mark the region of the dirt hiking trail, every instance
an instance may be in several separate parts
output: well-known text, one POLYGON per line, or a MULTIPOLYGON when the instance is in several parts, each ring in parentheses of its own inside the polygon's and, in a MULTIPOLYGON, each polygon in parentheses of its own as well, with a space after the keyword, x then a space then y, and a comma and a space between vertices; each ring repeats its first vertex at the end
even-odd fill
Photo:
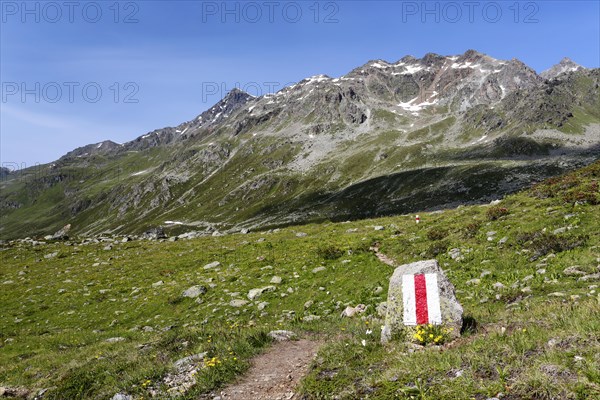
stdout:
POLYGON ((315 357, 321 343, 305 339, 277 342, 264 353, 254 358, 249 370, 235 382, 220 390, 214 392, 211 398, 217 400, 295 400, 299 399, 295 392, 296 387, 302 377, 308 372, 308 368, 311 362, 315 357))

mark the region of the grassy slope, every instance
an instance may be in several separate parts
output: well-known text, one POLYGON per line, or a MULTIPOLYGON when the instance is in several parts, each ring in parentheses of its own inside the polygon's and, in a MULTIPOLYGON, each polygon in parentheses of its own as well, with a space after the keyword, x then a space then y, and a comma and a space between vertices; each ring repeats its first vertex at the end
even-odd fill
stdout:
POLYGON ((281 328, 320 334, 329 339, 300 388, 308 399, 408 398, 416 393, 423 398, 455 399, 486 398, 503 391, 510 398, 592 398, 600 395, 600 305, 595 281, 582 282, 562 271, 573 264, 586 273, 598 272, 600 260, 600 208, 591 204, 573 205, 576 200, 600 201, 597 183, 600 178, 600 162, 567 178, 554 180, 534 190, 506 198, 501 204, 509 214, 491 222, 487 215, 490 206, 474 206, 421 215, 422 223, 417 226, 409 215, 348 223, 310 225, 266 232, 173 242, 134 242, 113 244, 113 250, 103 250, 105 244, 25 246, 1 250, 0 288, 0 385, 34 388, 52 387, 47 398, 109 398, 119 390, 145 396, 148 387, 155 387, 176 359, 204 351, 222 360, 220 365, 201 369, 196 387, 185 396, 190 399, 232 378, 247 368, 249 358, 267 344, 266 331, 281 328), (380 322, 374 308, 386 298, 387 283, 393 269, 379 262, 367 248, 378 241, 382 251, 402 263, 433 257, 437 258, 456 287, 467 317, 477 323, 457 341, 443 348, 431 347, 415 352, 399 343, 383 348, 379 343, 380 322), (249 289, 268 285, 274 274, 284 278, 275 290, 238 309, 229 305, 230 299, 245 299, 249 289), (347 304, 368 304, 364 319, 340 319, 339 314, 347 304), (204 285, 209 289, 200 303, 181 297, 182 291, 193 285, 204 285), (454 261, 445 251, 459 247, 465 259, 454 261), (467 285, 468 279, 479 278, 483 270, 491 272, 477 285, 467 285), (216 260, 222 262, 218 269, 203 270, 203 265, 216 260), (319 315, 320 321, 303 322, 304 315, 319 315), (110 344, 104 339, 123 336, 124 341, 110 344), (500 281, 507 287, 497 291, 491 285, 500 281), (374 224, 386 226, 385 231, 373 231, 374 224), (554 229, 565 227, 566 232, 553 236, 554 229), (326 266, 326 271, 311 272, 317 266, 326 266), (496 231, 493 241, 488 240, 488 231, 496 231), (268 302, 263 312, 256 307, 262 302, 268 302), (152 287, 153 282, 164 281, 162 286, 152 287), (306 300, 315 302, 305 310, 306 300), (307 233, 306 237, 295 236, 300 231, 307 233), (53 259, 44 256, 58 251, 53 259), (507 236, 504 246, 497 242, 507 236), (385 289, 376 295, 378 285, 385 289), (560 297, 548 295, 560 291, 560 297))

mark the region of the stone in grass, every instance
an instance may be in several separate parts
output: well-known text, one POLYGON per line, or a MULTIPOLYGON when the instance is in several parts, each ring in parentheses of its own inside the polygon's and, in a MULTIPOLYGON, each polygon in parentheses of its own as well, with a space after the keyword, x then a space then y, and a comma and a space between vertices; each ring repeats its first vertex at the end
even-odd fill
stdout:
POLYGON ((240 299, 233 299, 235 300, 231 300, 229 304, 233 307, 242 307, 248 304, 248 301, 240 299))
POLYGON ((133 397, 130 395, 121 393, 117 393, 110 399, 113 400, 133 400, 133 397))
POLYGON ((110 343, 115 343, 125 341, 126 339, 122 337, 113 337, 106 339, 105 342, 110 343))
POLYGON ((452 329, 449 333, 450 339, 458 337, 462 326, 463 308, 457 300, 455 294, 455 289, 435 260, 427 260, 403 265, 396 268, 390 280, 388 294, 386 318, 381 337, 382 343, 388 343, 396 334, 401 334, 417 325, 430 323, 452 329))
POLYGON ((356 307, 348 306, 346 308, 341 314, 341 317, 349 317, 349 318, 362 313, 366 310, 366 306, 363 304, 358 304, 356 307))
POLYGON ((268 333, 267 335, 275 341, 279 342, 292 340, 296 338, 297 336, 294 332, 285 330, 276 330, 268 333))
POLYGON ((218 267, 221 263, 218 261, 214 261, 204 266, 203 269, 206 270, 218 267))
POLYGON ((206 287, 198 285, 189 288, 182 293, 182 297, 195 298, 207 292, 207 291, 206 287))
POLYGON ((271 292, 276 290, 276 287, 271 285, 272 286, 268 286, 261 288, 257 288, 251 289, 247 295, 248 299, 253 300, 261 295, 266 292, 271 292))

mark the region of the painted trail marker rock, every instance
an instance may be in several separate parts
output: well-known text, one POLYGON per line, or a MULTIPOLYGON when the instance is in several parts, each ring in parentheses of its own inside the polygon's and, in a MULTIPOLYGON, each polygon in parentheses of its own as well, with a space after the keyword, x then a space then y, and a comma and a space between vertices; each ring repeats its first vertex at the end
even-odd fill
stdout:
POLYGON ((453 328, 449 337, 454 338, 459 337, 462 324, 463 309, 456 299, 454 287, 438 264, 436 260, 427 260, 403 265, 396 268, 390 280, 387 303, 387 312, 381 338, 383 343, 389 342, 395 333, 399 333, 406 329, 412 327, 425 324, 442 325, 447 328, 453 328))

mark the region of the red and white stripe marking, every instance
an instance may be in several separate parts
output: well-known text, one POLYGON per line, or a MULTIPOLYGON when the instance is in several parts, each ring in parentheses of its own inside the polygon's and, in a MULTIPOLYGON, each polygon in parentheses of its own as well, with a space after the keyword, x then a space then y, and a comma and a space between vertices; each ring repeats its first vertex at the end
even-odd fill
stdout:
POLYGON ((439 290, 437 280, 437 274, 432 273, 428 274, 403 275, 402 280, 403 295, 404 315, 404 324, 412 326, 426 324, 441 324, 442 320, 440 306, 439 290))

